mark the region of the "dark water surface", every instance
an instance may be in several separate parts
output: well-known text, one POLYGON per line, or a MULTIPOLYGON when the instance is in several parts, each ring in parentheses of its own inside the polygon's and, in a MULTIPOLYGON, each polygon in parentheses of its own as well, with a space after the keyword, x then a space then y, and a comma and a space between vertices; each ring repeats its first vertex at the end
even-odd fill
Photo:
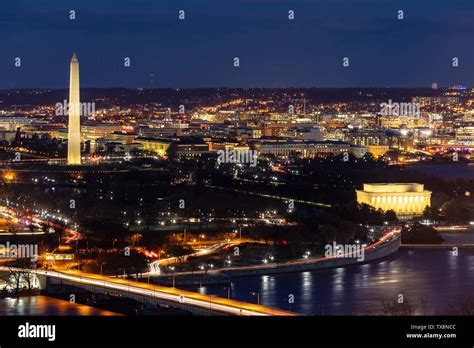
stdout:
POLYGON ((428 164, 410 165, 406 166, 406 171, 414 171, 422 173, 427 175, 436 177, 450 181, 450 180, 463 179, 470 180, 474 180, 474 163, 466 164, 465 163, 461 164, 454 163, 452 164, 428 164))
POLYGON ((45 315, 78 316, 97 315, 117 315, 115 313, 79 304, 70 303, 70 302, 45 296, 37 295, 38 296, 18 297, 10 297, 0 299, 0 316, 13 315, 29 315, 33 316, 38 315, 40 316, 45 315))
MULTIPOLYGON (((286 310, 290 309, 288 298, 290 294, 294 295, 295 303, 290 306, 292 311, 306 314, 321 315, 363 315, 381 311, 383 298, 386 302, 396 300, 398 295, 402 294, 414 308, 416 314, 438 314, 445 313, 449 305, 458 306, 463 299, 470 298, 474 300, 474 249, 460 250, 457 257, 449 250, 428 250, 424 249, 402 250, 383 260, 367 264, 327 270, 240 278, 234 279, 231 286, 233 299, 256 303, 259 296, 261 304, 286 310)), ((213 294, 226 298, 229 291, 222 286, 207 286, 194 290, 207 294, 213 294)), ((474 238, 471 233, 469 240, 474 238)))

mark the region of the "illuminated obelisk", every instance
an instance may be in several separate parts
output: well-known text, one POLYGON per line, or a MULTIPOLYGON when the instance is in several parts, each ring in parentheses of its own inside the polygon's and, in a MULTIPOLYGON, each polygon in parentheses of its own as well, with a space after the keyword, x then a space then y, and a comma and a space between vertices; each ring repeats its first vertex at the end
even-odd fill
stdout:
POLYGON ((68 154, 67 161, 69 165, 80 165, 81 161, 80 144, 81 144, 80 133, 80 115, 81 111, 80 102, 80 92, 79 69, 79 63, 75 53, 71 59, 70 68, 70 77, 69 100, 68 125, 68 154))

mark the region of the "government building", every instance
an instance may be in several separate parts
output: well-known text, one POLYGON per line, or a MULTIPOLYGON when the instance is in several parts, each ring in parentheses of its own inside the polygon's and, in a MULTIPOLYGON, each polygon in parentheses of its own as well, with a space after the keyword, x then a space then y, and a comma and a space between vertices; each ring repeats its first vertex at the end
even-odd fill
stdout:
POLYGON ((422 214, 426 206, 430 206, 431 191, 426 191, 423 184, 415 183, 374 183, 363 185, 363 190, 356 190, 357 196, 357 201, 359 204, 364 203, 373 207, 384 211, 393 210, 400 217, 405 217, 418 216, 422 214))

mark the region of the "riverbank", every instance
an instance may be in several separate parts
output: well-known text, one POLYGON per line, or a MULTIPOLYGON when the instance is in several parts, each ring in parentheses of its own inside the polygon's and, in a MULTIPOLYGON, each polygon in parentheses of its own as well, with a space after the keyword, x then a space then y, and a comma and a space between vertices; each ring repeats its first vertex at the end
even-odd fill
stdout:
POLYGON ((379 241, 363 248, 364 252, 364 256, 361 260, 355 253, 351 254, 347 254, 330 257, 316 258, 298 261, 283 263, 235 267, 228 267, 200 272, 167 274, 169 275, 154 278, 154 282, 162 284, 189 285, 196 285, 225 284, 235 277, 242 277, 285 273, 289 273, 328 269, 342 267, 358 264, 362 264, 386 257, 394 253, 399 250, 400 246, 401 237, 397 230, 384 235, 379 241))
POLYGON ((364 256, 363 261, 353 255, 347 255, 328 258, 311 259, 306 261, 299 261, 280 264, 233 268, 219 270, 218 272, 230 277, 238 277, 298 272, 319 270, 343 267, 358 264, 362 264, 386 257, 398 251, 400 246, 401 237, 399 233, 391 233, 384 236, 382 240, 364 248, 364 256))

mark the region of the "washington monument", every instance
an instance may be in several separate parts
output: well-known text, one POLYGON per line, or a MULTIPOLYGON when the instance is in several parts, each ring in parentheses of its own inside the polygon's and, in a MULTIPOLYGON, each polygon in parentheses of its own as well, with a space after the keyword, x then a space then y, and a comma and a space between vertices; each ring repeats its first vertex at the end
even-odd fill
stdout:
POLYGON ((81 161, 80 144, 81 144, 80 133, 80 115, 81 111, 80 96, 79 66, 79 63, 75 53, 71 59, 70 68, 70 77, 68 123, 68 150, 67 163, 70 165, 80 165, 81 161))

